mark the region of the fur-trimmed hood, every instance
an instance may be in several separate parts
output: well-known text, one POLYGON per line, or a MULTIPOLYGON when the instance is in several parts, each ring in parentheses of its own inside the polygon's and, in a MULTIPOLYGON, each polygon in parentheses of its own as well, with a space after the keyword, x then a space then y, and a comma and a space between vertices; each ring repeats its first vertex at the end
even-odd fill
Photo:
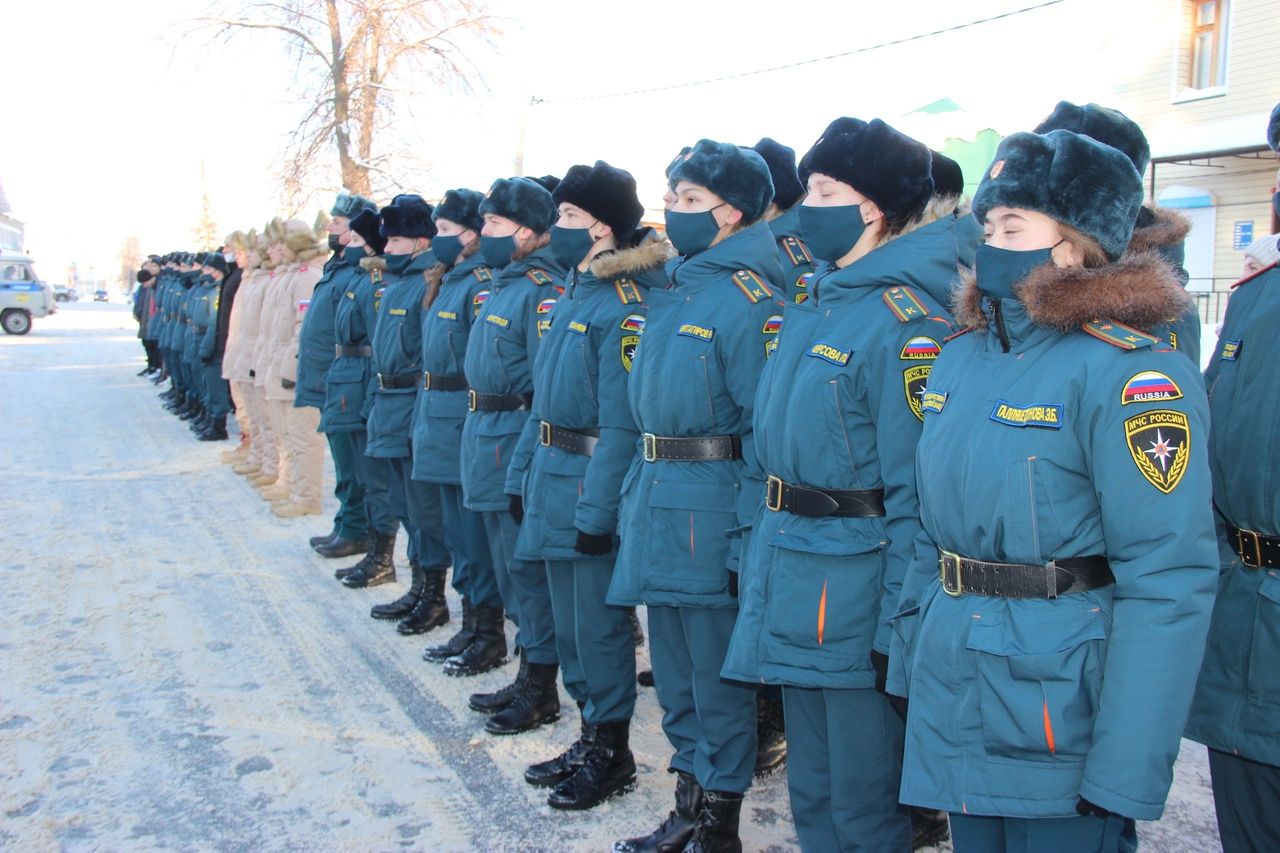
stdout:
POLYGON ((1140 214, 1138 226, 1134 230, 1128 249, 1129 252, 1141 252, 1181 244, 1185 239, 1190 229, 1190 222, 1183 215, 1169 208, 1152 207, 1146 209, 1151 215, 1149 219, 1145 214, 1140 214))
POLYGON ((380 272, 385 272, 387 268, 386 259, 381 256, 372 256, 360 259, 359 266, 366 271, 372 271, 376 270, 380 272))
MULTIPOLYGON (((1114 263, 1095 268, 1040 266, 1014 288, 1018 298, 1026 308, 1028 318, 1037 325, 1066 333, 1094 320, 1110 320, 1146 331, 1183 314, 1191 308, 1192 300, 1167 264, 1154 251, 1128 253, 1114 263)), ((982 307, 982 296, 973 272, 966 271, 953 293, 953 313, 959 323, 966 327, 985 325, 986 321, 982 307)))
POLYGON ((662 267, 665 262, 675 256, 675 251, 666 240, 657 239, 644 242, 637 246, 605 253, 592 260, 589 269, 592 274, 603 281, 625 275, 638 273, 662 267))

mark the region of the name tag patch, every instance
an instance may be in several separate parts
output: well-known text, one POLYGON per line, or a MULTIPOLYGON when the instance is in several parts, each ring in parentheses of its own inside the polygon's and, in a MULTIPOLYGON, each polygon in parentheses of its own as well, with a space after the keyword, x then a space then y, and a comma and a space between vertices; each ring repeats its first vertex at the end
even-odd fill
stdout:
POLYGON ((511 325, 509 319, 493 314, 488 314, 485 319, 489 323, 502 328, 507 328, 511 325))
POLYGON ((1229 340, 1224 342, 1220 356, 1221 360, 1233 361, 1237 359, 1243 342, 1238 340, 1234 341, 1229 340))
POLYGON ((1134 403, 1166 401, 1181 399, 1183 395, 1178 385, 1168 375, 1155 371, 1145 371, 1130 378, 1124 387, 1122 393, 1122 406, 1134 403))
POLYGON ((437 317, 447 320, 456 320, 457 316, 456 312, 440 310, 441 311, 437 311, 437 317))
POLYGON ((941 413, 946 403, 948 397, 948 393, 944 392, 926 390, 921 400, 920 407, 923 412, 941 413))
POLYGON ((567 327, 569 331, 582 335, 586 335, 588 330, 589 325, 578 321, 571 321, 567 327))
POLYGON ((846 366, 851 356, 851 351, 841 349, 825 342, 818 342, 813 345, 806 355, 822 359, 839 366, 846 366))
POLYGON ((710 328, 691 323, 685 323, 680 326, 677 331, 678 335, 690 337, 704 341, 710 341, 714 338, 715 331, 713 327, 710 328))
POLYGON ((989 416, 992 421, 1019 428, 1034 427, 1060 429, 1063 421, 1063 404, 1034 404, 1026 406, 1016 406, 1004 400, 998 400, 989 416))
POLYGON ((403 308, 393 308, 388 310, 389 315, 396 316, 403 316, 407 314, 407 309, 403 308))

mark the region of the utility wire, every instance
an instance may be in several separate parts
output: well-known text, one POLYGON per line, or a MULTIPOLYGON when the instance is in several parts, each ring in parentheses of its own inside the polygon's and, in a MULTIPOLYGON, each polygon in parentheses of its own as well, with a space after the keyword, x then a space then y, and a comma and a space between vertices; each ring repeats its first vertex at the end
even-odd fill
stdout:
POLYGON ((578 102, 617 98, 681 89, 772 73, 870 52, 966 29, 1059 4, 1065 0, 1047 0, 1034 5, 924 33, 914 35, 838 53, 750 71, 668 85, 611 93, 547 99, 531 96, 530 105, 578 102))

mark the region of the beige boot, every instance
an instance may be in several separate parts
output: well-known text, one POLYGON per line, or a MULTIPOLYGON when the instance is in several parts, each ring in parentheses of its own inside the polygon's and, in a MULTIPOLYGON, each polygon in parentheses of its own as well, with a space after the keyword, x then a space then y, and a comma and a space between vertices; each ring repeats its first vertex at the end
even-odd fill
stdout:
POLYGON ((262 488, 274 484, 277 480, 277 475, 263 471, 250 477, 249 480, 251 484, 258 488, 262 488))
POLYGON ((276 484, 262 490, 261 495, 264 500, 272 503, 283 500, 287 500, 290 494, 290 491, 287 485, 276 483, 276 484))
POLYGON ((247 461, 243 461, 234 465, 232 469, 234 473, 246 476, 251 478, 262 473, 260 468, 256 465, 247 461))
POLYGON ((223 463, 233 465, 241 463, 247 460, 249 449, 246 442, 242 442, 237 448, 231 450, 223 451, 220 458, 223 463))
POLYGON ((277 516, 283 518, 291 518, 314 515, 318 515, 321 511, 321 507, 317 506, 308 506, 290 502, 286 502, 273 508, 273 513, 277 516))

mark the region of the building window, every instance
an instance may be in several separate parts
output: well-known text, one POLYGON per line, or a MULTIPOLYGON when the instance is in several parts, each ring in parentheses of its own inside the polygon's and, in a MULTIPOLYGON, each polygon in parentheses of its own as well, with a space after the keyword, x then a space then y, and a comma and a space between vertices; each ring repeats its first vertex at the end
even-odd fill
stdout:
POLYGON ((1191 24, 1190 59, 1187 86, 1195 91, 1223 86, 1225 81, 1227 29, 1226 24, 1228 0, 1191 0, 1191 24))

